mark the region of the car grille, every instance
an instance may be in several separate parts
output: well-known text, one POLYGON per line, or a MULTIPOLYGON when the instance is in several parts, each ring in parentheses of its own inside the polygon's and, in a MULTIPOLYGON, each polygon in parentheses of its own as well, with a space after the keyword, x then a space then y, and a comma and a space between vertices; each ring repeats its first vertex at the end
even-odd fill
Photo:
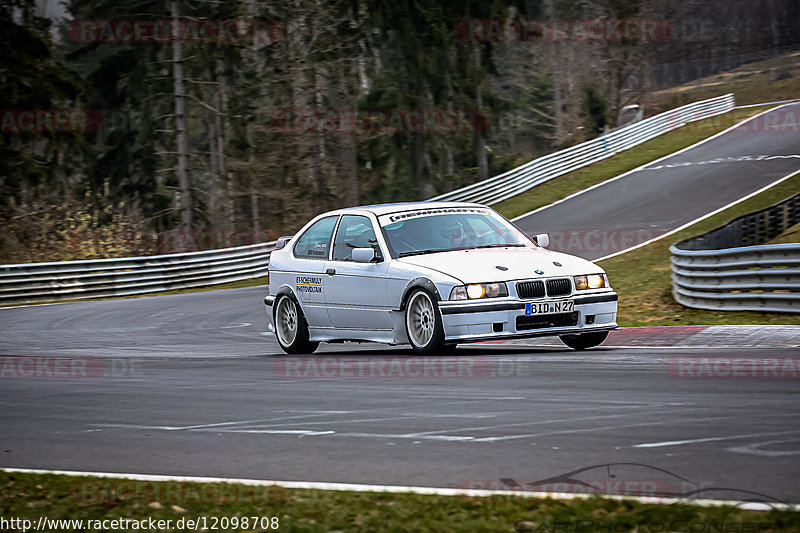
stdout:
POLYGON ((543 281, 528 281, 526 282, 520 282, 516 284, 517 292, 519 298, 540 298, 545 296, 545 287, 543 281))
POLYGON ((520 316, 516 317, 516 327, 517 331, 548 328, 577 326, 579 317, 577 312, 565 313, 548 315, 520 316))
POLYGON ((547 281, 547 295, 551 297, 562 296, 567 295, 571 293, 571 284, 569 279, 552 279, 547 281))

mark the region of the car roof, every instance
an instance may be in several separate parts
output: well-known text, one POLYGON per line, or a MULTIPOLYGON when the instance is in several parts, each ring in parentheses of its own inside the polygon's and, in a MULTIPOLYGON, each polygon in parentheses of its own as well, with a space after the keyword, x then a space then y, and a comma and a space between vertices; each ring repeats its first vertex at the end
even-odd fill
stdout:
POLYGON ((352 207, 337 210, 325 214, 335 214, 352 212, 357 211, 363 212, 364 211, 370 212, 378 216, 392 213, 422 209, 434 209, 450 207, 487 207, 481 204, 462 202, 399 202, 395 203, 380 204, 352 207))

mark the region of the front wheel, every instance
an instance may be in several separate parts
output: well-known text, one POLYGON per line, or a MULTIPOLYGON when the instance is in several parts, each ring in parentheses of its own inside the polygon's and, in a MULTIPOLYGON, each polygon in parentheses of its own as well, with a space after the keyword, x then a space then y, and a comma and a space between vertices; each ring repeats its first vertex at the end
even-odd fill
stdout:
POLYGON ((320 343, 309 341, 309 332, 307 323, 298 304, 293 299, 286 295, 280 295, 275 303, 275 311, 274 320, 277 340, 282 350, 289 354, 309 354, 314 352, 320 343))
POLYGON ((405 312, 405 321, 407 336, 414 352, 421 354, 431 354, 439 351, 444 346, 444 335, 441 317, 438 307, 428 292, 423 289, 415 289, 408 300, 405 312))
POLYGON ((569 347, 579 351, 598 346, 605 341, 609 333, 607 330, 602 332, 596 332, 573 335, 567 335, 559 336, 562 342, 569 347))

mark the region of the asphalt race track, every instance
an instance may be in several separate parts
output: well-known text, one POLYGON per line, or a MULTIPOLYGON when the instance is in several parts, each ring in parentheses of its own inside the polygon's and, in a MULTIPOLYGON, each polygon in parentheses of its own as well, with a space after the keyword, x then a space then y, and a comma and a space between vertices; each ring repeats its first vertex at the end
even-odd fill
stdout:
MULTIPOLYGON (((520 485, 587 469, 572 477, 615 490, 613 483, 628 482, 628 493, 655 488, 661 493, 736 500, 773 498, 782 501, 800 502, 796 460, 800 452, 799 379, 727 378, 687 378, 675 373, 674 357, 739 356, 799 357, 797 348, 710 349, 696 348, 605 348, 579 353, 557 346, 470 345, 433 361, 421 372, 409 350, 371 345, 325 345, 313 356, 287 358, 263 331, 262 287, 147 298, 0 309, 0 356, 67 356, 87 364, 89 371, 72 377, 46 365, 35 372, 46 377, 10 377, 16 367, 5 357, 0 382, 1 466, 27 468, 471 488, 504 488, 499 479, 512 479, 520 485), (382 363, 386 372, 372 370, 382 363)), ((547 490, 564 490, 565 484, 538 487, 547 490)))
POLYGON ((777 109, 694 148, 650 164, 621 178, 516 220, 516 224, 528 234, 550 232, 553 248, 590 259, 597 259, 666 233, 758 190, 800 169, 800 104, 791 104, 777 109))

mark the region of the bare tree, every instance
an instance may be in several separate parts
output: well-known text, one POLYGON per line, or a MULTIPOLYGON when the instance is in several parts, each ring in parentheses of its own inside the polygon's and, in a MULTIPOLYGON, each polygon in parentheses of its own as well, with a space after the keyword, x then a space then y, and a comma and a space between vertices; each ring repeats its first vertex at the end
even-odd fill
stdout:
POLYGON ((188 171, 188 154, 189 148, 187 128, 183 62, 181 36, 178 34, 181 20, 180 9, 180 0, 172 0, 171 7, 173 28, 176 34, 172 36, 174 92, 175 110, 175 128, 177 151, 177 172, 180 190, 179 207, 181 220, 180 229, 184 231, 191 230, 193 224, 191 180, 188 171))

